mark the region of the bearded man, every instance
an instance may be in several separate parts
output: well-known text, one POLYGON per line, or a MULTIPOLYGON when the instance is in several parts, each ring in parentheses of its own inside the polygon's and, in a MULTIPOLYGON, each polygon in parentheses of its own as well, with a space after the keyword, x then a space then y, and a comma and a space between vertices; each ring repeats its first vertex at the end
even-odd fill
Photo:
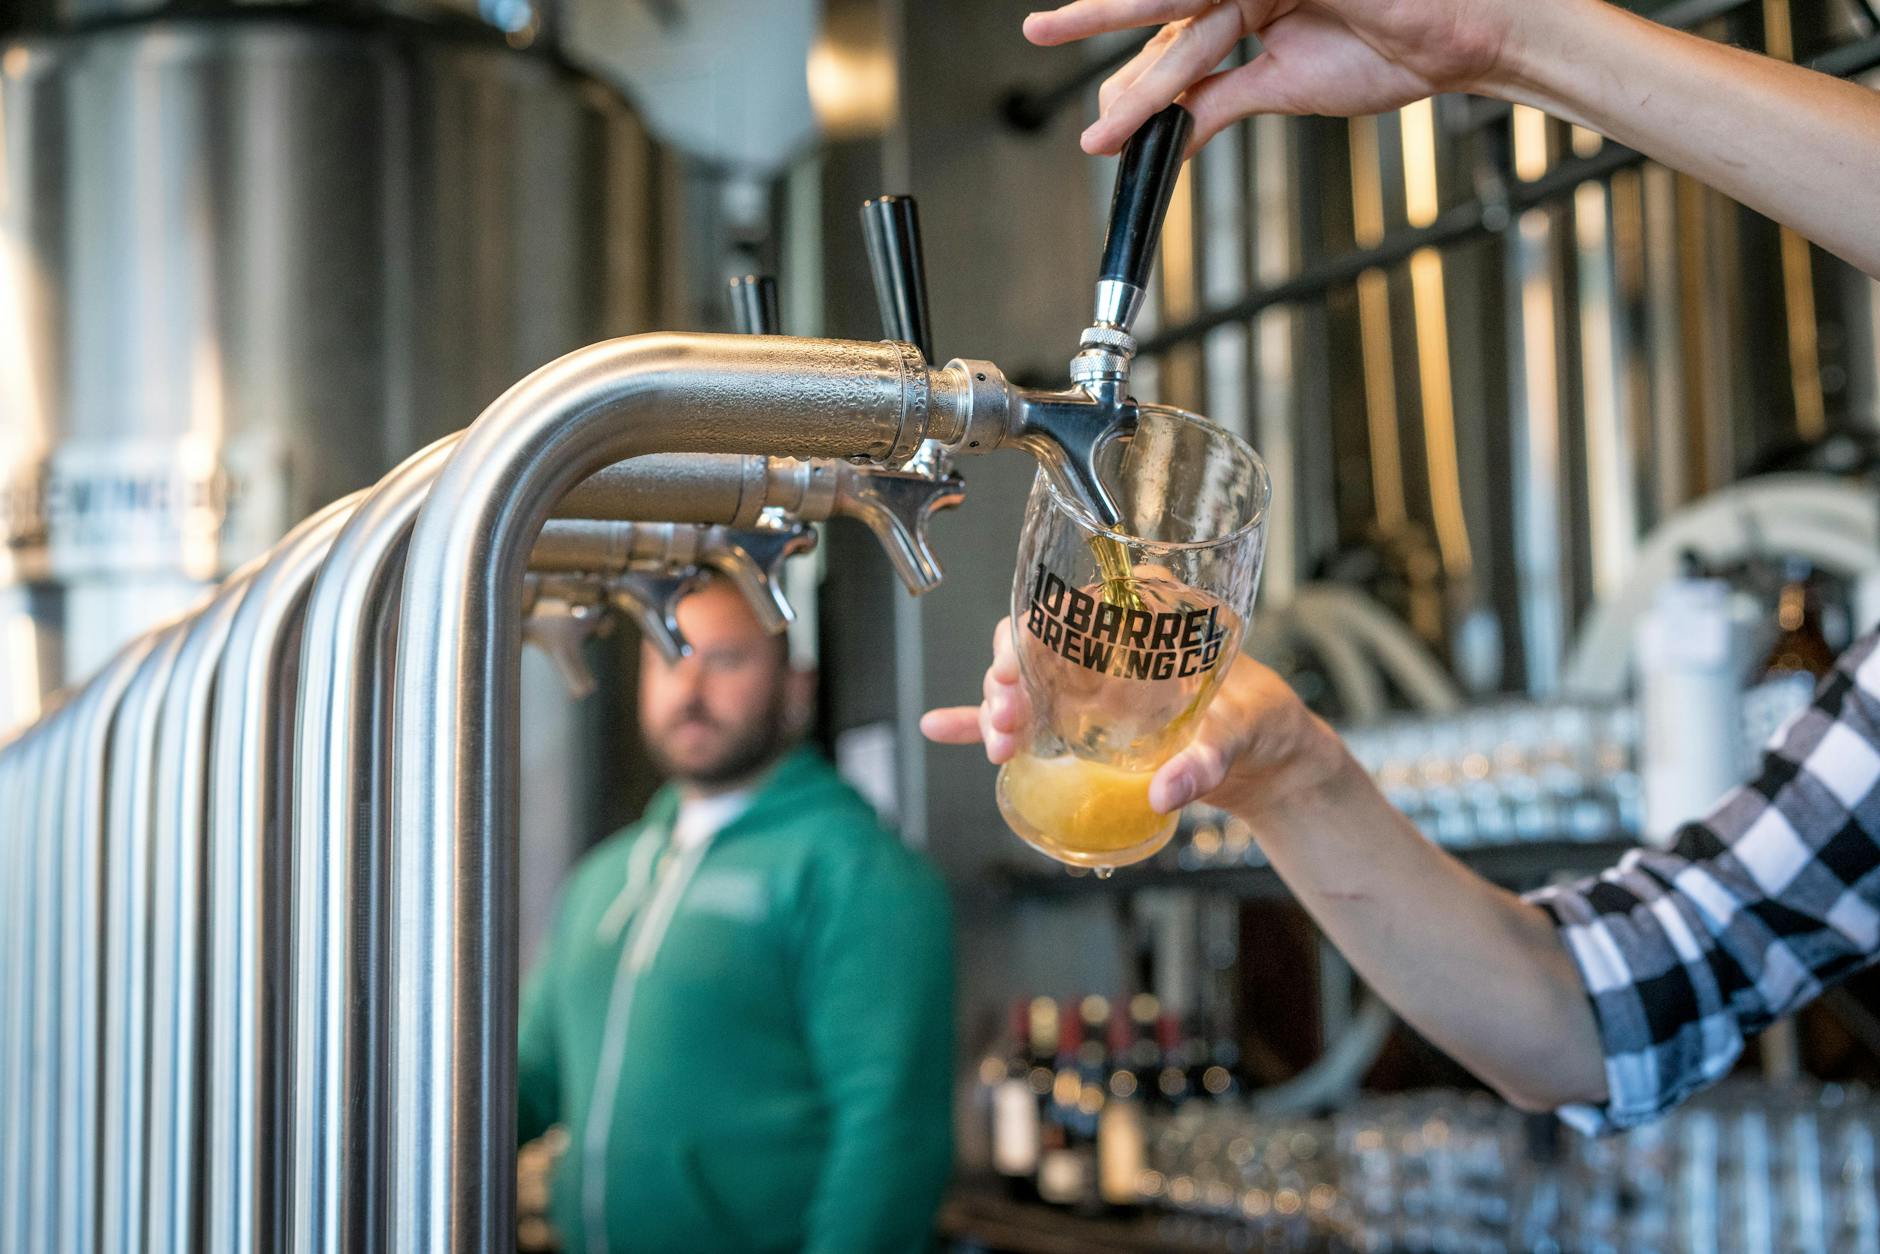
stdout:
POLYGON ((546 948, 523 993, 519 1060, 520 1134, 525 1141, 560 1123, 569 1135, 556 1174, 552 1215, 566 1250, 594 1254, 634 1251, 901 1250, 925 1248, 950 1165, 952 978, 947 895, 932 868, 880 825, 870 806, 800 739, 813 695, 814 675, 791 666, 785 641, 766 632, 732 585, 714 580, 684 599, 677 616, 692 653, 675 664, 644 648, 639 711, 646 739, 669 781, 639 821, 589 852, 565 885, 546 948))

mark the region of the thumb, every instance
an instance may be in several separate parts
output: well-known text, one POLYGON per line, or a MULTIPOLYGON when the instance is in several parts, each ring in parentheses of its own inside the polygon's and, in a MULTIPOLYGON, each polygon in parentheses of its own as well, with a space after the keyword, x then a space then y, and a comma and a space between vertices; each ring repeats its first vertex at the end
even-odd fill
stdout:
POLYGON ((1226 759, 1220 748, 1210 741, 1197 739, 1163 765, 1151 781, 1149 799, 1151 807, 1159 813, 1170 813, 1211 792, 1223 782, 1226 772, 1226 759))

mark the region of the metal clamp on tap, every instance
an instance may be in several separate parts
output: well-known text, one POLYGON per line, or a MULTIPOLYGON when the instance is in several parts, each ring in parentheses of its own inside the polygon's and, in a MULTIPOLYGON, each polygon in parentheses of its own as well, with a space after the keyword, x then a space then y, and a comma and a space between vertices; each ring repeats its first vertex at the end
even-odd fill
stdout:
POLYGON ((1181 105, 1171 105, 1148 120, 1126 144, 1121 155, 1103 256, 1099 270, 1093 323, 1083 333, 1069 368, 1074 387, 1062 392, 1022 392, 1017 396, 1009 440, 1030 451, 1061 488, 1089 504, 1104 523, 1115 524, 1122 515, 1099 470, 1099 460, 1110 444, 1133 433, 1137 420, 1136 403, 1127 393, 1130 364, 1137 347, 1132 328, 1145 300, 1156 247, 1193 124, 1193 118, 1181 105))

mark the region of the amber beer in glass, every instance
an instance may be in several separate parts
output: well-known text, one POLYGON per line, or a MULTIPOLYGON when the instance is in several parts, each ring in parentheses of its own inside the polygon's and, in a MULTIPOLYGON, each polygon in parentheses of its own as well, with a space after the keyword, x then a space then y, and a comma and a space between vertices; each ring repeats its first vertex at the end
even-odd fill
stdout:
POLYGON ((1103 873, 1154 855, 1174 832, 1178 817, 1153 812, 1147 790, 1155 770, 1186 743, 1239 651, 1264 553, 1270 485, 1264 466, 1244 440, 1197 416, 1163 406, 1143 406, 1137 432, 1109 449, 1102 471, 1123 517, 1110 528, 1040 474, 1031 491, 1013 591, 1011 628, 1032 718, 1018 753, 999 773, 998 800, 1006 820, 1020 837, 1051 857, 1103 873))

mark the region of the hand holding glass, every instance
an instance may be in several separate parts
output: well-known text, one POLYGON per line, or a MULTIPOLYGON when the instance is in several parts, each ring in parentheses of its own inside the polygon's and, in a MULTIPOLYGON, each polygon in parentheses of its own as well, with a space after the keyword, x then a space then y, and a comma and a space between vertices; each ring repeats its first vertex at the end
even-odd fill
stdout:
POLYGON ((1013 592, 1011 630, 1031 717, 1016 754, 1000 771, 997 800, 1015 833, 1051 857, 1101 873, 1154 855, 1174 832, 1178 816, 1158 814, 1148 803, 1149 783, 1157 768, 1186 743, 1238 653, 1263 558, 1270 482, 1257 455, 1239 438, 1196 416, 1165 407, 1143 406, 1136 434, 1112 448, 1103 472, 1123 512, 1120 526, 1109 529, 1040 474, 1031 490, 1013 592))

